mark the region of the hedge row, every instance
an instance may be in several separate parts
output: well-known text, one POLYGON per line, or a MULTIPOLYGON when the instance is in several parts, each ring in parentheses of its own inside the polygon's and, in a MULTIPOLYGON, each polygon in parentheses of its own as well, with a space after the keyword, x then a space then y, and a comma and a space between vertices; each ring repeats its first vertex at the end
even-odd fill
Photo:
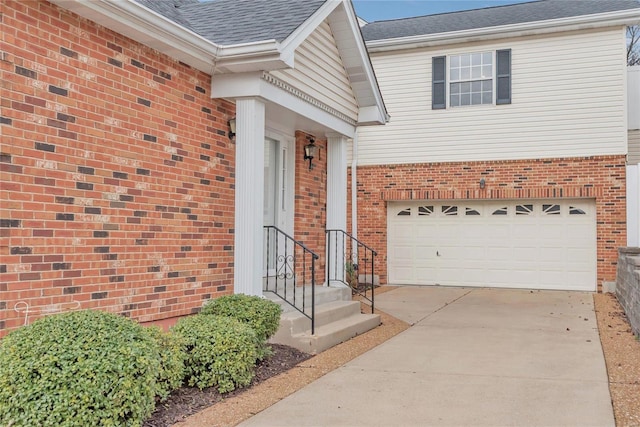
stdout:
POLYGON ((146 328, 126 318, 105 312, 90 310, 63 313, 42 318, 9 334, 0 341, 0 426, 139 426, 154 410, 156 401, 165 399, 174 390, 184 383, 201 388, 215 386, 222 393, 248 385, 253 377, 256 361, 266 354, 266 340, 276 332, 279 323, 280 307, 274 303, 255 296, 233 295, 212 301, 204 307, 201 314, 181 319, 168 334, 156 327, 146 328))

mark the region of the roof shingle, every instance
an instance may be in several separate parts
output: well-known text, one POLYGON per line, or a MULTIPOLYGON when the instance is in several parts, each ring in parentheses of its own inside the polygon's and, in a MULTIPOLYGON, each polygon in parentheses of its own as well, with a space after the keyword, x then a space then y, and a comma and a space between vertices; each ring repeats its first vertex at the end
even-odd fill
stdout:
POLYGON ((363 27, 362 31, 365 41, 388 39, 434 34, 515 24, 550 20, 640 8, 640 3, 636 0, 541 0, 525 3, 448 13, 393 20, 372 22, 363 27))
POLYGON ((283 41, 324 4, 326 0, 267 0, 263 1, 249 0, 215 0, 201 3, 196 0, 135 0, 139 3, 147 7, 219 45, 231 45, 270 40, 283 41))

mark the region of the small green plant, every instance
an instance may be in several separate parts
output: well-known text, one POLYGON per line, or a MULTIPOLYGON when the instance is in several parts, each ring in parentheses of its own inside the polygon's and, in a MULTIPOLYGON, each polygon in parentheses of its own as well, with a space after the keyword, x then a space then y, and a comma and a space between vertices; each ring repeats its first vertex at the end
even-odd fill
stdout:
POLYGON ((139 426, 153 412, 157 390, 156 376, 160 368, 158 344, 139 324, 117 315, 91 309, 48 316, 9 334, 0 342, 0 426, 139 426))
POLYGON ((182 337, 169 333, 165 333, 161 328, 154 326, 145 328, 147 333, 156 341, 159 347, 159 352, 160 368, 157 373, 157 395, 163 402, 167 398, 172 391, 178 389, 183 383, 185 372, 185 363, 186 355, 184 343, 182 337))
POLYGON ((358 278, 357 265, 352 262, 348 260, 345 264, 345 271, 346 281, 349 286, 354 289, 358 289, 358 278))
POLYGON ((258 358, 258 347, 261 341, 250 326, 230 317, 200 314, 180 319, 171 332, 182 338, 186 349, 185 372, 185 379, 188 385, 201 388, 216 386, 219 392, 224 393, 234 390, 235 388, 249 385, 253 377, 255 365, 258 358))
POLYGON ((210 301, 203 306, 201 313, 207 315, 217 315, 231 317, 244 323, 252 327, 261 343, 259 347, 259 359, 261 360, 270 354, 269 348, 265 342, 278 330, 282 309, 277 303, 257 296, 251 296, 240 294, 235 294, 221 297, 210 301))

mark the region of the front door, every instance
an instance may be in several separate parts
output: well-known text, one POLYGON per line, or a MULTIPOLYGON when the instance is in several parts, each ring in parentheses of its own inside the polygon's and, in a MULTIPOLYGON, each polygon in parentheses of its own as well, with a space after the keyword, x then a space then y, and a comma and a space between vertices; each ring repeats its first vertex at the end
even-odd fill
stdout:
MULTIPOLYGON (((264 226, 274 226, 286 234, 293 235, 293 208, 294 204, 293 189, 294 175, 293 138, 287 138, 282 135, 273 135, 265 139, 264 152, 264 201, 263 222, 264 226)), ((276 234, 273 229, 267 229, 269 234, 265 233, 264 245, 265 257, 265 275, 273 275, 278 268, 278 253, 283 251, 285 244, 283 237, 276 238, 276 234)))
POLYGON ((264 226, 278 226, 276 219, 278 215, 276 211, 277 204, 277 197, 278 167, 278 141, 268 138, 266 138, 264 148, 264 211, 263 222, 264 226))

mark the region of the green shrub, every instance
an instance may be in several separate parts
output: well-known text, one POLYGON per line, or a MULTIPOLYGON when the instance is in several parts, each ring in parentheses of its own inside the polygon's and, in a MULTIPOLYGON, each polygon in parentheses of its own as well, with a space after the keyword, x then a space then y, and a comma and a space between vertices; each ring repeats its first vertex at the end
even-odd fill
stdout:
POLYGON ((235 294, 221 297, 210 301, 203 306, 201 313, 232 317, 251 326, 261 340, 266 341, 278 330, 282 308, 275 302, 256 296, 251 296, 240 294, 235 294))
POLYGON ((185 361, 186 355, 182 338, 174 334, 166 333, 159 327, 155 326, 144 328, 148 334, 158 343, 160 352, 160 368, 157 374, 157 395, 161 400, 165 400, 173 390, 178 389, 183 383, 185 372, 185 361))
POLYGON ((48 316, 9 334, 0 342, 0 425, 23 426, 139 426, 151 413, 155 406, 156 376, 160 368, 158 344, 141 326, 123 317, 99 311, 85 310, 48 316))
POLYGON ((221 393, 232 391, 238 386, 247 386, 253 377, 255 364, 258 356, 258 347, 260 341, 253 329, 249 326, 230 317, 207 315, 193 315, 179 320, 172 330, 173 333, 182 337, 186 347, 187 357, 185 363, 185 379, 190 386, 201 388, 216 386, 221 393))

